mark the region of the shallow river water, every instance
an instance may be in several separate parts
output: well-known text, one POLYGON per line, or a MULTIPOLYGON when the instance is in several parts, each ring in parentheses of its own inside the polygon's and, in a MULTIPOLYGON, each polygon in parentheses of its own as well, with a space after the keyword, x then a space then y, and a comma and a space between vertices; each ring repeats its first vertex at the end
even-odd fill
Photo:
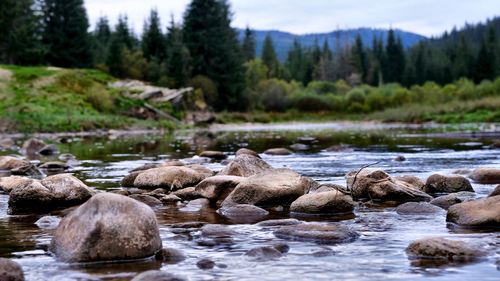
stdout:
MULTIPOLYGON (((151 269, 161 269, 192 280, 380 280, 395 279, 414 280, 428 278, 432 280, 500 280, 500 234, 499 230, 479 231, 459 229, 446 223, 445 213, 429 216, 400 216, 390 207, 356 207, 353 217, 320 216, 298 216, 285 211, 271 213, 268 218, 296 218, 307 221, 319 221, 326 223, 339 221, 360 233, 360 238, 352 243, 326 246, 307 242, 292 242, 280 240, 273 235, 273 229, 230 221, 218 215, 215 209, 205 208, 200 210, 176 206, 156 208, 163 245, 184 251, 188 258, 177 264, 161 264, 150 260, 122 264, 66 264, 57 261, 47 250, 53 230, 39 228, 33 223, 46 214, 15 216, 8 214, 8 195, 0 193, 0 257, 12 258, 22 266, 27 280, 129 280, 139 272, 151 269), (490 250, 488 258, 472 264, 442 267, 436 266, 419 267, 408 260, 404 250, 412 241, 426 236, 440 236, 468 242, 490 250), (233 244, 211 247, 199 245, 196 240, 200 233, 196 229, 189 233, 175 234, 168 224, 192 221, 227 224, 237 232, 233 244), (278 260, 260 262, 243 255, 246 251, 257 246, 272 245, 282 241, 290 246, 290 251, 278 260), (210 258, 218 265, 212 270, 200 270, 196 264, 201 258, 210 258)), ((89 185, 102 190, 120 188, 120 181, 130 170, 148 163, 160 163, 169 159, 180 159, 189 163, 200 163, 216 171, 225 166, 219 162, 207 162, 195 155, 206 149, 224 151, 231 159, 238 148, 245 147, 261 152, 270 147, 294 147, 296 152, 289 156, 261 156, 274 167, 287 167, 323 183, 345 184, 344 174, 372 163, 393 175, 412 174, 424 179, 434 172, 447 173, 464 168, 471 169, 483 166, 500 167, 500 149, 492 149, 491 144, 500 138, 500 131, 491 125, 485 127, 490 133, 467 133, 470 127, 416 126, 365 124, 300 124, 265 126, 222 126, 202 131, 180 131, 172 134, 114 135, 103 137, 75 137, 55 138, 47 141, 56 144, 61 153, 71 153, 77 157, 70 171, 89 185), (347 150, 328 152, 327 148, 342 144, 347 150), (402 155, 408 160, 402 162, 393 161, 394 157, 402 155)), ((487 196, 495 186, 472 183, 479 197, 487 196)), ((0 151, 1 156, 15 151, 0 151)))

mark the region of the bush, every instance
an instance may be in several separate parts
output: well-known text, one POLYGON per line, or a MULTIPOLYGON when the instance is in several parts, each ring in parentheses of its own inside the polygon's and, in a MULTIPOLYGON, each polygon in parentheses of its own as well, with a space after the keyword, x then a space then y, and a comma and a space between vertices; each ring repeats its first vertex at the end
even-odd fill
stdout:
POLYGON ((327 81, 313 81, 308 84, 307 89, 308 90, 313 92, 317 94, 325 94, 330 93, 334 94, 337 93, 337 87, 335 83, 327 81))
POLYGON ((329 111, 333 109, 331 95, 320 95, 316 93, 307 91, 305 91, 294 94, 291 99, 293 107, 299 111, 310 112, 314 112, 329 111))
POLYGON ((290 97, 293 93, 299 89, 298 84, 294 83, 287 83, 286 81, 277 79, 271 79, 269 80, 265 80, 260 82, 256 90, 260 108, 267 111, 284 112, 289 108, 290 104, 290 97))
POLYGON ((196 90, 197 89, 201 90, 205 101, 208 105, 213 106, 216 104, 218 97, 218 90, 216 84, 209 78, 205 76, 201 75, 198 75, 191 79, 189 85, 192 87, 196 90))

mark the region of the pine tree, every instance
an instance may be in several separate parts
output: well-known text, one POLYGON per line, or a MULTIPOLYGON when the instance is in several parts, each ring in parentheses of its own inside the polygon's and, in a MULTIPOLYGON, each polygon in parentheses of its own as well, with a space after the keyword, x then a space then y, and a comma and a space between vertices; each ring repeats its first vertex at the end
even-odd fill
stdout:
POLYGON ((315 68, 314 77, 314 79, 322 81, 332 81, 334 80, 333 73, 334 72, 333 67, 333 55, 331 51, 327 40, 325 40, 322 47, 320 59, 318 63, 315 68))
POLYGON ((403 75, 405 67, 405 58, 404 49, 401 42, 400 38, 396 38, 394 30, 389 30, 387 43, 386 48, 386 61, 383 67, 384 71, 384 78, 386 82, 401 82, 403 75))
POLYGON ((160 61, 164 60, 166 56, 166 46, 165 37, 161 29, 161 22, 157 9, 151 10, 149 18, 144 24, 141 43, 142 43, 142 51, 145 58, 149 60, 155 58, 160 61))
POLYGON ((45 0, 43 8, 44 14, 44 23, 43 42, 46 46, 48 51, 46 56, 48 63, 55 66, 68 67, 87 67, 91 65, 92 59, 90 50, 91 44, 90 38, 87 30, 89 26, 88 20, 83 0, 45 0))
POLYGON ((455 80, 464 77, 468 77, 472 66, 472 62, 471 53, 468 43, 463 34, 460 37, 460 41, 458 46, 456 52, 453 62, 452 71, 453 69, 453 79, 455 80))
POLYGON ((244 37, 242 45, 242 50, 245 60, 245 61, 249 61, 255 59, 256 53, 256 45, 254 32, 248 27, 245 30, 245 32, 244 37))
POLYGON ((215 81, 218 88, 219 98, 215 107, 218 109, 226 109, 235 110, 243 108, 245 105, 241 96, 244 86, 244 78, 243 58, 237 36, 237 32, 230 26, 231 22, 231 13, 229 3, 225 0, 192 0, 188 6, 184 16, 184 24, 183 31, 184 41, 190 53, 192 60, 192 75, 204 75, 215 81))
POLYGON ((93 44, 92 53, 93 61, 94 65, 104 65, 108 54, 108 50, 111 37, 111 29, 107 17, 102 17, 98 19, 94 32, 92 34, 92 46, 93 44))
POLYGON ((167 75, 171 80, 171 87, 181 87, 186 85, 190 76, 190 56, 189 51, 184 44, 182 36, 182 29, 176 25, 173 18, 167 31, 167 46, 166 67, 166 71, 167 75))
POLYGON ((304 51, 299 41, 295 39, 292 47, 288 53, 287 60, 285 64, 290 74, 291 79, 302 83, 306 84, 307 80, 307 55, 304 51))
POLYGON ((359 34, 356 36, 355 43, 351 50, 352 55, 351 56, 351 63, 353 68, 355 72, 359 74, 363 82, 366 82, 368 71, 366 51, 365 51, 362 40, 360 35, 359 34))
POLYGON ((109 44, 106 61, 106 65, 112 75, 123 78, 126 77, 127 70, 125 69, 129 66, 124 65, 124 53, 131 50, 135 49, 136 45, 135 39, 128 25, 128 18, 124 15, 119 15, 118 22, 115 27, 114 32, 112 32, 111 37, 109 44))
POLYGON ((269 78, 276 77, 278 73, 279 63, 279 62, 275 49, 273 41, 270 35, 268 34, 265 38, 261 57, 262 61, 269 71, 269 78))

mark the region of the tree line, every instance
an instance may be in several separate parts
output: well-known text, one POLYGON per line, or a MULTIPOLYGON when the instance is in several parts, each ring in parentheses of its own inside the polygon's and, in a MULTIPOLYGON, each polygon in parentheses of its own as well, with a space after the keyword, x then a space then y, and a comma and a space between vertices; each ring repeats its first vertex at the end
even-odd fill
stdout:
POLYGON ((189 85, 201 89, 206 102, 217 110, 245 110, 258 91, 263 92, 261 82, 272 79, 298 83, 305 87, 315 81, 343 81, 351 87, 365 84, 375 86, 390 83, 397 83, 407 86, 433 81, 443 85, 464 77, 475 81, 492 80, 500 74, 500 17, 477 25, 468 25, 462 30, 454 30, 440 37, 424 41, 406 50, 400 40, 391 29, 386 40, 375 39, 370 46, 365 46, 359 35, 354 42, 337 39, 334 47, 325 42, 318 42, 312 47, 304 47, 296 40, 285 62, 279 62, 271 36, 266 37, 261 55, 256 53, 255 38, 251 29, 247 28, 240 43, 236 29, 231 28, 232 14, 228 0, 192 0, 183 16, 182 25, 171 18, 165 29, 157 10, 153 9, 144 24, 141 35, 137 36, 131 28, 126 15, 121 15, 116 25, 111 26, 107 18, 103 17, 98 20, 93 30, 89 32, 89 23, 83 0, 1 0, 0 5, 0 63, 24 65, 48 65, 72 68, 97 68, 120 78, 142 79, 158 85, 175 88, 189 85))

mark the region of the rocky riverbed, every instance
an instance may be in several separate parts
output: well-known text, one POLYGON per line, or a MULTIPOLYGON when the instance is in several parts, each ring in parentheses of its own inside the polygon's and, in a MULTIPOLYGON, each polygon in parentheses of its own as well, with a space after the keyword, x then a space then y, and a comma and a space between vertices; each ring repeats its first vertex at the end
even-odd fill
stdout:
POLYGON ((499 133, 493 129, 486 134, 450 133, 449 128, 432 125, 428 127, 374 124, 325 124, 308 126, 302 125, 237 128, 222 127, 206 131, 185 131, 167 135, 158 134, 89 136, 53 135, 40 140, 17 136, 0 140, 0 259, 0 277, 9 274, 20 280, 68 280, 216 280, 277 280, 288 278, 307 280, 330 280, 419 279, 431 276, 438 280, 464 279, 496 280, 500 267, 500 198, 498 191, 500 168, 499 133))

